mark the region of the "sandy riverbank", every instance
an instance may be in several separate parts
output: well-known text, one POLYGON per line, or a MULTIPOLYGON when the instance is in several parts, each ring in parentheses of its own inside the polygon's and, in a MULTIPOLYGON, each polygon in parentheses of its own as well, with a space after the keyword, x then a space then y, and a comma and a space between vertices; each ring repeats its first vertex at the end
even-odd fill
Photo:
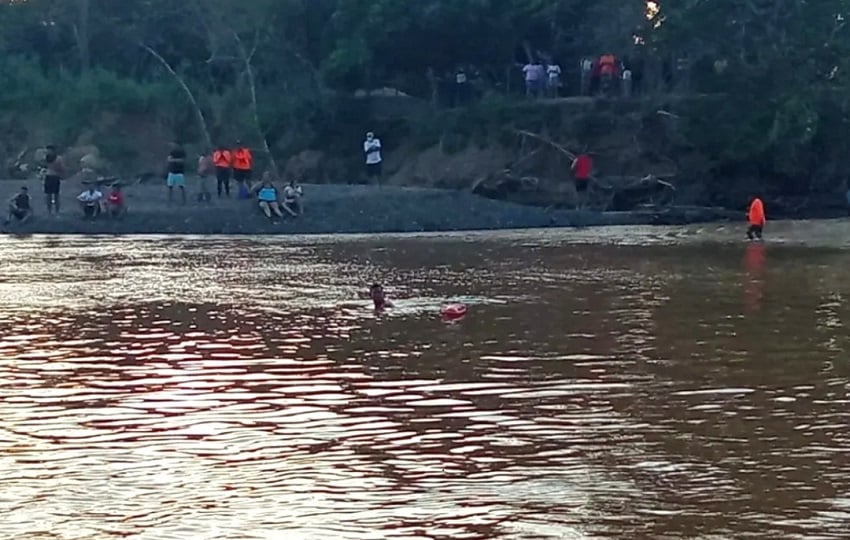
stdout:
POLYGON ((67 181, 62 184, 62 213, 58 216, 47 216, 42 187, 39 181, 0 181, 0 196, 5 220, 5 202, 23 185, 27 185, 33 198, 35 217, 30 223, 2 227, 5 233, 92 234, 310 234, 408 232, 508 229, 609 225, 672 224, 722 220, 729 217, 725 212, 700 209, 680 209, 670 212, 614 213, 555 211, 486 199, 469 193, 431 189, 350 185, 305 185, 305 215, 298 219, 289 219, 273 224, 261 214, 255 202, 214 197, 211 203, 197 203, 197 179, 189 179, 188 205, 168 204, 166 188, 160 184, 128 186, 125 191, 130 212, 121 220, 84 221, 75 198, 84 188, 79 182, 67 181))

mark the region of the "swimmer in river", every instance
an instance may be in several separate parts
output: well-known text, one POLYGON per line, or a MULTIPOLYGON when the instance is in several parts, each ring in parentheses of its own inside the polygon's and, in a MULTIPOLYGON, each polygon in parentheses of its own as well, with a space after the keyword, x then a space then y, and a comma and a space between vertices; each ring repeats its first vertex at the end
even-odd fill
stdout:
POLYGON ((387 299, 382 285, 375 283, 370 289, 370 296, 373 302, 375 310, 378 311, 389 308, 393 308, 394 304, 388 299, 387 299))

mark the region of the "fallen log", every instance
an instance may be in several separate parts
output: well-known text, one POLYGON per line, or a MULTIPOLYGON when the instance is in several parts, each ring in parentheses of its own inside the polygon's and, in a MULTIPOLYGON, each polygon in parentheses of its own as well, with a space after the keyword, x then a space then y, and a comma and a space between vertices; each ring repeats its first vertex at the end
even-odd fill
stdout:
POLYGON ((721 208, 686 206, 669 206, 654 208, 650 207, 624 212, 604 212, 577 210, 559 212, 557 225, 568 227, 623 226, 634 225, 663 225, 672 226, 699 223, 740 221, 744 218, 742 213, 721 208))

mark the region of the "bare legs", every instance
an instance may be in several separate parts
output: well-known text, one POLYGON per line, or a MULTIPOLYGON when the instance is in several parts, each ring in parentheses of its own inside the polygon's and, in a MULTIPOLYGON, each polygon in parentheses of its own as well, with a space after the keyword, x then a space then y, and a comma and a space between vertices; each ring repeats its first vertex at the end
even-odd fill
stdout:
MULTIPOLYGON (((187 198, 185 188, 184 186, 178 186, 180 190, 182 203, 185 206, 187 203, 187 198)), ((168 203, 171 204, 173 200, 173 187, 169 185, 168 190, 168 203)))
POLYGON ((46 208, 48 214, 54 213, 59 214, 60 210, 60 206, 59 195, 56 193, 49 193, 45 195, 46 199, 46 208))
POLYGON ((301 206, 299 201, 294 201, 290 202, 283 202, 283 209, 290 215, 297 218, 301 215, 302 211, 301 206))
POLYGON ((275 201, 275 202, 260 201, 259 205, 262 210, 267 218, 271 219, 273 213, 279 217, 284 217, 280 207, 279 203, 275 201))

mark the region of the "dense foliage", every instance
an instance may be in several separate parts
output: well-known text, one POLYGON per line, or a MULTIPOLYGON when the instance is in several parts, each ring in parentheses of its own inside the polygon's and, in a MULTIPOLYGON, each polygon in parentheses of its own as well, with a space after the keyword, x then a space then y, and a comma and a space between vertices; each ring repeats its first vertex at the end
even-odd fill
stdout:
MULTIPOLYGON (((278 148, 295 148, 337 120, 339 100, 361 89, 388 87, 428 100, 434 99, 437 84, 461 65, 474 70, 479 95, 518 93, 521 80, 517 65, 538 54, 552 55, 563 67, 567 93, 575 91, 579 58, 608 51, 640 61, 645 68, 645 97, 671 93, 724 95, 725 99, 691 100, 674 112, 683 120, 682 136, 687 144, 706 150, 718 164, 748 162, 792 177, 828 161, 824 153, 845 153, 844 131, 847 126, 847 71, 850 67, 850 0, 686 0, 651 2, 642 0, 238 0, 6 0, 0 7, 0 102, 4 109, 53 111, 64 125, 72 125, 90 110, 139 111, 159 115, 187 128, 182 136, 203 139, 185 91, 174 80, 179 77, 194 94, 214 139, 239 134, 272 139, 278 148)), ((843 172, 834 166, 829 177, 843 172)))

